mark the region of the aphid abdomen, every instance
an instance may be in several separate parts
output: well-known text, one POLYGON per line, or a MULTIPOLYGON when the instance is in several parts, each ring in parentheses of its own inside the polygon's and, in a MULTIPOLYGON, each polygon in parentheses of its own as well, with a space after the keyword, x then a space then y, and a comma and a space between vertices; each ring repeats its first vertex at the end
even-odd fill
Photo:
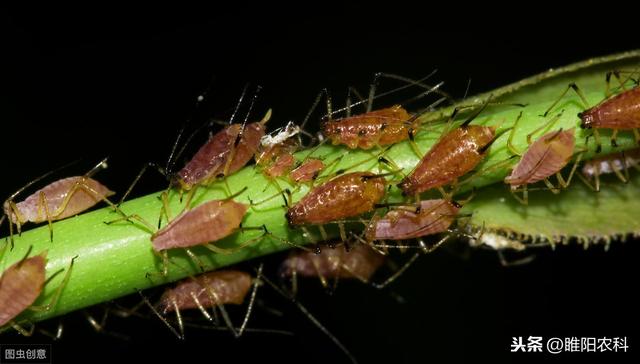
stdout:
POLYGON ((284 277, 288 277, 294 274, 307 277, 314 277, 321 276, 327 278, 357 278, 368 280, 384 262, 384 256, 365 245, 356 245, 347 251, 342 247, 328 249, 323 249, 319 255, 311 251, 300 251, 292 254, 284 260, 280 267, 280 275, 284 277))
POLYGON ((312 190, 297 203, 287 211, 286 217, 290 225, 325 224, 333 221, 340 220, 359 215, 373 210, 375 206, 384 196, 386 182, 384 178, 368 172, 356 172, 339 176, 312 190))
POLYGON ((369 241, 384 240, 401 240, 412 239, 434 234, 445 232, 451 225, 455 219, 458 213, 460 206, 450 201, 442 199, 437 199, 433 200, 425 200, 420 202, 420 212, 416 212, 402 208, 392 210, 382 217, 378 217, 374 218, 367 228, 365 234, 369 241))
POLYGON ((41 292, 45 282, 45 268, 46 262, 45 254, 41 254, 16 263, 11 266, 4 272, 0 278, 0 326, 3 326, 27 308, 33 304, 41 292))
POLYGON ((303 182, 308 182, 314 180, 319 174, 321 170, 325 167, 323 161, 316 159, 309 159, 301 165, 293 170, 289 175, 292 181, 296 183, 303 182))
POLYGON ((228 167, 227 174, 233 173, 244 166, 254 155, 260 143, 260 139, 264 134, 264 126, 260 123, 252 123, 245 126, 242 136, 237 146, 233 147, 242 128, 242 124, 233 124, 226 127, 222 130, 211 137, 198 151, 194 156, 177 174, 178 182, 184 190, 189 190, 194 186, 201 183, 207 183, 212 179, 225 172, 224 169, 233 151, 233 157, 228 167))
POLYGON ((154 234, 151 238, 154 250, 159 251, 174 248, 185 248, 200 245, 219 240, 233 233, 238 229, 249 206, 230 200, 214 200, 205 203, 190 210, 186 211, 173 220, 166 226, 154 234))
POLYGON ((429 150, 409 176, 405 177, 398 185, 406 195, 412 195, 448 184, 472 170, 481 162, 485 154, 484 148, 493 141, 495 134, 495 128, 475 125, 470 125, 455 129, 444 136, 429 150))
POLYGON ((558 172, 569 163, 573 155, 575 145, 574 128, 564 131, 556 131, 545 134, 537 140, 531 145, 508 177, 505 178, 505 183, 510 184, 514 188, 522 185, 535 183, 553 175, 558 172))
POLYGON ((581 127, 586 128, 632 129, 640 128, 640 88, 636 88, 623 92, 608 99, 588 110, 578 115, 582 120, 581 127))
POLYGON ((288 170, 289 172, 295 164, 296 161, 294 156, 290 154, 280 154, 277 158, 273 164, 264 170, 265 174, 270 177, 274 178, 276 177, 280 177, 287 174, 288 170))
POLYGON ((595 158, 586 162, 585 163, 582 169, 582 175, 589 177, 593 177, 600 174, 607 174, 625 170, 627 168, 640 164, 640 148, 636 148, 628 151, 610 154, 599 158, 595 158))
POLYGON ((408 139, 410 125, 405 124, 411 117, 402 107, 398 106, 392 107, 346 118, 338 120, 325 122, 322 127, 324 135, 331 140, 332 144, 337 145, 345 145, 352 149, 360 148, 365 150, 377 146, 382 146, 394 144, 404 140, 408 139))
MULTIPOLYGON (((46 197, 48 211, 52 220, 60 220, 77 214, 88 209, 101 201, 102 198, 111 196, 115 193, 94 179, 76 176, 62 179, 54 182, 37 191, 28 197, 23 201, 16 204, 17 208, 25 221, 30 221, 36 223, 47 221, 47 217, 45 211, 45 206, 41 204, 41 193, 46 197), (74 189, 77 183, 80 186, 84 185, 98 194, 96 196, 88 190, 81 187, 74 189), (62 205, 70 192, 72 194, 64 208, 62 205)), ((5 208, 5 213, 9 212, 5 208)), ((15 220, 15 215, 12 214, 15 220)))
POLYGON ((164 313, 175 311, 176 306, 180 309, 193 309, 198 308, 197 301, 203 307, 211 307, 226 304, 234 304, 238 305, 242 304, 252 284, 252 278, 248 273, 240 271, 230 270, 222 270, 202 274, 194 278, 188 278, 181 281, 174 287, 166 290, 163 294, 160 300, 160 310, 164 313))

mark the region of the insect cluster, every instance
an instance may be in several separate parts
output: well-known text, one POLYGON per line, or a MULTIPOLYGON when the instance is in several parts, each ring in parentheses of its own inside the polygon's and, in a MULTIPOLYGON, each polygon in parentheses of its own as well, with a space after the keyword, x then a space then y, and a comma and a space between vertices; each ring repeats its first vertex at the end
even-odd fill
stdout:
MULTIPOLYGON (((213 133, 182 168, 173 173, 171 160, 164 169, 152 163, 142 169, 121 199, 127 196, 149 166, 161 172, 184 200, 184 208, 176 217, 171 216, 168 192, 161 193, 163 204, 159 220, 166 216, 167 224, 157 226, 137 215, 127 214, 109 199, 114 193, 92 177, 106 166, 106 159, 84 175, 62 179, 51 183, 19 202, 15 202, 19 194, 49 175, 38 178, 9 197, 3 204, 4 214, 0 221, 8 221, 10 235, 4 249, 13 244, 14 233, 20 234, 24 223, 48 223, 53 242, 52 221, 66 219, 103 202, 121 217, 104 223, 131 222, 150 230, 149 247, 162 258, 162 270, 148 274, 166 275, 172 264, 167 252, 174 249, 184 250, 202 270, 204 265, 190 249, 203 246, 216 254, 230 254, 262 241, 264 237, 297 247, 282 263, 279 269, 280 278, 290 278, 291 288, 286 290, 264 277, 261 266, 254 275, 235 269, 210 272, 188 278, 167 289, 155 305, 144 298, 150 308, 178 337, 185 337, 182 310, 198 310, 208 320, 217 322, 216 309, 230 331, 238 336, 245 330, 258 286, 266 283, 288 298, 296 295, 298 277, 318 277, 324 288, 335 287, 339 279, 355 279, 380 288, 391 282, 422 254, 432 251, 453 236, 464 234, 457 226, 464 216, 461 212, 467 200, 455 200, 465 185, 485 172, 478 169, 497 139, 507 138, 508 149, 519 159, 504 180, 519 201, 528 204, 528 185, 542 181, 554 194, 567 187, 578 169, 584 149, 576 148, 575 129, 553 128, 559 117, 554 102, 541 120, 541 126, 527 137, 528 148, 521 152, 514 147, 513 140, 520 117, 507 128, 501 123, 479 122, 480 116, 493 101, 454 108, 452 113, 438 122, 425 125, 419 116, 432 111, 440 103, 453 101, 440 88, 442 83, 432 86, 393 75, 379 74, 372 84, 368 98, 355 103, 348 98, 347 107, 334 112, 329 94, 326 90, 317 97, 312 109, 300 125, 291 122, 270 134, 266 128, 272 116, 270 108, 259 121, 249 122, 257 95, 253 97, 242 122, 235 122, 247 93, 245 89, 227 125, 213 133), (381 77, 400 79, 422 90, 411 102, 433 94, 440 98, 418 113, 412 115, 400 103, 373 111, 377 81, 381 77), (312 244, 306 247, 270 232, 266 226, 246 226, 243 222, 259 205, 279 197, 284 200, 283 213, 290 228, 301 231, 312 244), (254 158, 256 173, 262 173, 279 193, 261 202, 253 202, 246 195, 246 186, 229 185, 227 178, 248 164, 254 158), (329 161, 313 155, 326 142, 347 148, 365 150, 379 166, 378 173, 357 169, 362 163, 336 170, 341 157, 329 161), (371 280, 385 263, 393 248, 403 252, 412 249, 417 252, 380 284, 371 280), (420 160, 412 170, 401 169, 387 154, 400 142, 408 142, 420 160), (194 205, 197 189, 205 189, 218 180, 224 183, 227 197, 194 205), (324 95, 328 112, 320 120, 321 135, 315 136, 303 130, 324 95), (237 329, 224 308, 225 304, 242 305, 251 291, 251 296, 244 322, 237 329), (440 130, 436 142, 423 154, 415 141, 418 131, 435 127, 440 130), (216 244, 226 238, 252 230, 261 232, 232 249, 216 244), (389 190, 401 190, 402 200, 389 202, 389 190), (559 172, 573 160, 574 164, 566 180, 559 172), (177 331, 165 316, 176 313, 177 331), (364 113, 351 115, 353 107, 365 106, 364 113), (328 229, 338 229, 339 239, 331 239, 328 229), (461 122, 457 116, 463 111, 469 115, 461 122), (555 175, 558 181, 557 187, 548 179, 555 175), (333 117, 342 111, 345 117, 333 117)), ((64 278, 47 306, 33 306, 45 286, 46 251, 31 256, 30 250, 24 258, 4 270, 0 279, 0 326, 28 334, 18 316, 25 310, 46 309, 55 305, 64 285, 72 275, 73 259, 64 273, 64 278)), ((613 129, 611 144, 616 145, 616 134, 622 130, 632 130, 637 140, 640 123, 640 87, 624 88, 631 78, 623 80, 619 71, 607 74, 607 85, 612 74, 620 81, 621 91, 579 114, 580 128, 593 129, 595 144, 600 145, 599 129, 613 129)), ((638 168, 640 154, 637 149, 596 158, 585 163, 577 175, 596 190, 600 189, 600 174, 613 173, 622 181, 627 181, 629 167, 638 168)), ((587 104, 578 87, 574 83, 566 90, 575 90, 587 104)))

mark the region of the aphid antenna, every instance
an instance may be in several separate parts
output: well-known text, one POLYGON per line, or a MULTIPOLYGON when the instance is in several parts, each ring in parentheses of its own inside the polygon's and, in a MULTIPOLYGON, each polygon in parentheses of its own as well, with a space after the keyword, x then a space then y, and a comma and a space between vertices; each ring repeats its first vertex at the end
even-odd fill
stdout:
POLYGON ((240 96, 232 114, 228 122, 228 125, 232 125, 234 122, 236 115, 237 115, 246 95, 247 91, 249 87, 249 83, 246 83, 244 86, 240 96))
POLYGON ((285 299, 289 301, 297 307, 312 323, 334 343, 349 359, 352 363, 357 364, 357 360, 355 358, 343 344, 324 326, 320 323, 318 319, 313 316, 296 298, 287 294, 279 287, 265 276, 261 279, 270 286, 276 292, 285 299))
MULTIPOLYGON (((376 74, 378 78, 385 76, 392 76, 390 78, 399 80, 407 82, 407 84, 385 92, 376 95, 370 100, 372 101, 385 96, 395 93, 413 86, 418 86, 428 90, 433 89, 433 86, 422 84, 421 82, 429 78, 435 74, 438 70, 434 70, 433 72, 426 76, 418 80, 414 81, 408 78, 396 75, 389 74, 380 72, 376 74)), ((332 116, 348 110, 352 108, 363 104, 369 102, 368 98, 360 101, 353 103, 348 107, 344 107, 328 113, 322 117, 331 119, 332 116)), ((450 98, 449 95, 437 89, 435 91, 445 97, 450 98)))
POLYGON ((493 95, 489 95, 489 96, 485 102, 483 103, 481 107, 474 112, 462 123, 460 127, 466 127, 476 118, 485 110, 491 100, 493 95))
MULTIPOLYGON (((567 93, 569 90, 573 90, 579 97, 583 103, 585 110, 589 108, 589 103, 586 98, 584 94, 576 84, 577 83, 571 82, 558 98, 554 102, 545 112, 543 115, 545 118, 551 110, 558 104, 567 93)), ((577 114, 580 118, 581 113, 577 114)))
MULTIPOLYGON (((431 88, 419 94, 404 101, 400 103, 401 105, 405 106, 423 98, 433 93, 436 93, 445 82, 443 81, 442 81, 431 88)), ((448 97, 441 97, 440 102, 439 100, 438 104, 446 100, 450 100, 446 98, 448 97)), ((433 104, 428 107, 427 106, 427 110, 430 110, 434 107, 433 104)))
POLYGON ((71 166, 81 161, 81 159, 77 159, 73 161, 65 164, 61 166, 49 171, 41 175, 30 181, 22 187, 12 194, 9 197, 6 201, 10 201, 14 199, 21 193, 36 183, 37 183, 53 174, 58 172, 71 166))

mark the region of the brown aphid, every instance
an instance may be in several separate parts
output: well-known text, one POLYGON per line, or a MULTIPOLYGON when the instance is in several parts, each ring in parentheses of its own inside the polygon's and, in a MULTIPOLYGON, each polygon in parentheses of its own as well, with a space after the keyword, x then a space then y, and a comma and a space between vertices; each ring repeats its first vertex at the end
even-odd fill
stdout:
POLYGON ((581 118, 581 127, 586 128, 605 128, 617 130, 624 130, 640 128, 640 88, 637 87, 608 98, 597 105, 577 115, 581 118))
POLYGON ((324 249, 318 254, 308 250, 298 251, 289 255, 280 267, 280 275, 284 277, 290 277, 294 275, 309 277, 336 278, 358 279, 364 281, 369 281, 370 278, 384 262, 385 257, 371 248, 363 244, 359 244, 352 246, 348 251, 342 247, 328 249, 324 249))
POLYGON ((373 210, 378 202, 384 197, 386 182, 385 177, 369 172, 355 172, 339 176, 313 189, 293 206, 288 209, 286 217, 290 225, 321 225, 360 215, 373 210))
POLYGON ((227 304, 232 304, 239 305, 243 303, 245 298, 251 287, 253 281, 251 276, 247 273, 241 271, 231 270, 221 270, 202 274, 193 278, 188 278, 181 281, 174 287, 167 289, 163 294, 160 300, 159 305, 160 311, 164 314, 177 310, 194 309, 202 307, 212 307, 227 304))
POLYGON ((298 183, 310 182, 316 179, 321 171, 325 168, 324 164, 321 160, 315 159, 308 159, 299 166, 289 173, 289 177, 293 182, 298 183))
POLYGON ((403 240, 419 238, 425 236, 439 233, 446 232, 454 221, 461 207, 459 204, 453 201, 442 199, 422 200, 417 212, 415 206, 408 206, 394 209, 388 212, 382 217, 378 216, 374 217, 365 230, 365 236, 368 241, 387 240, 403 240))
POLYGON ((451 183, 475 168, 484 158, 487 150, 495 138, 496 127, 492 126, 468 125, 471 119, 461 126, 443 136, 424 156, 413 171, 397 185, 402 189, 405 195, 415 195, 431 189, 441 187, 451 183))
POLYGON ((600 175, 613 173, 624 183, 629 182, 628 169, 632 167, 640 170, 640 148, 630 150, 611 154, 585 162, 581 172, 583 176, 589 179, 595 179, 595 187, 588 183, 586 183, 597 191, 600 191, 600 175))
POLYGON ((261 138, 266 134, 264 125, 270 118, 272 110, 268 110, 262 121, 248 124, 231 124, 212 136, 198 151, 194 156, 174 177, 174 183, 178 184, 183 190, 191 190, 194 186, 208 184, 217 178, 226 176, 235 172, 244 166, 251 160, 258 149, 261 138))
POLYGON ((192 209, 185 211, 160 230, 153 234, 151 238, 154 250, 159 251, 175 248, 186 248, 217 241, 230 235, 238 230, 247 211, 248 205, 236 202, 231 199, 213 200, 202 204, 192 209))
POLYGON ((45 283, 46 252, 39 255, 29 258, 24 259, 14 264, 4 271, 0 279, 0 327, 10 322, 18 315, 32 305, 41 293, 45 283))
POLYGON ((416 130, 417 119, 412 119, 411 115, 400 105, 396 105, 388 108, 372 111, 362 114, 335 120, 325 121, 322 125, 322 133, 335 145, 344 145, 351 149, 370 149, 376 146, 383 146, 392 145, 410 138, 416 130))
POLYGON ((512 189, 516 189, 520 186, 533 183, 544 180, 557 173, 569 163, 573 157, 575 144, 575 127, 565 131, 561 130, 551 132, 544 135, 531 144, 516 166, 513 169, 510 175, 506 177, 504 181, 511 186, 512 189))
POLYGON ((11 222, 19 225, 29 222, 38 223, 59 220, 75 215, 90 208, 115 193, 108 188, 92 178, 77 176, 62 179, 54 182, 37 191, 22 201, 17 203, 7 201, 3 204, 4 212, 11 222))

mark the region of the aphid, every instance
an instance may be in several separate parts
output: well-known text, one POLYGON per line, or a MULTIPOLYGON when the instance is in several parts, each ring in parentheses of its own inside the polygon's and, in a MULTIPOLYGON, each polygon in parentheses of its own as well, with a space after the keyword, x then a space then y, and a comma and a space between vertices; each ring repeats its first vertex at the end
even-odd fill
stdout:
POLYGON ((182 280, 173 287, 166 289, 157 305, 158 312, 155 307, 150 305, 154 313, 180 338, 184 338, 184 326, 180 310, 198 309, 209 321, 216 321, 213 315, 207 311, 207 308, 219 309, 228 329, 237 337, 241 336, 245 330, 251 313, 261 275, 261 267, 255 280, 247 273, 235 270, 223 270, 210 272, 182 280), (236 330, 224 306, 225 304, 241 305, 253 284, 253 290, 246 315, 240 328, 236 330), (170 312, 175 312, 179 328, 179 335, 163 316, 170 312))
POLYGON ((598 191, 600 190, 600 175, 614 173, 621 181, 625 183, 629 180, 628 170, 629 166, 640 170, 640 148, 614 153, 587 161, 582 168, 582 175, 586 178, 585 182, 591 187, 598 191), (595 179, 595 188, 588 180, 590 179, 595 179))
POLYGON ((395 144, 413 137, 417 127, 416 122, 417 119, 413 119, 405 109, 398 105, 341 119, 325 121, 322 125, 322 133, 335 145, 344 145, 351 149, 370 149, 376 146, 383 146, 395 144))
POLYGON ((441 199, 421 201, 416 212, 415 206, 411 205, 394 209, 388 212, 383 216, 374 216, 365 230, 365 238, 371 242, 381 240, 404 240, 420 238, 429 235, 445 232, 447 231, 456 218, 461 207, 459 203, 453 201, 441 199))
MULTIPOLYGON (((495 133, 496 127, 492 126, 468 125, 484 109, 486 105, 468 119, 459 127, 443 135, 422 158, 413 171, 398 184, 405 195, 416 195, 434 188, 439 188, 443 195, 447 195, 442 188, 442 186, 453 183, 460 177, 474 169, 484 158, 488 149, 497 138, 495 133)), ((451 116, 450 121, 454 119, 456 111, 451 116)))
MULTIPOLYGON (((339 222, 344 219, 372 211, 377 203, 383 198, 385 193, 386 181, 383 175, 378 175, 368 172, 354 172, 341 175, 313 189, 293 206, 289 208, 285 216, 291 226, 310 225, 320 225, 320 230, 324 239, 326 235, 321 225, 333 222, 339 222)), ((339 223, 342 239, 346 242, 346 236, 343 225, 339 223)))
POLYGON ((174 177, 174 183, 178 185, 184 190, 190 190, 197 185, 206 185, 218 178, 224 177, 237 171, 252 159, 265 133, 264 125, 272 117, 270 109, 261 121, 246 125, 242 124, 231 124, 211 137, 208 142, 203 145, 194 156, 174 177))
MULTIPOLYGON (((517 165, 512 169, 511 174, 504 179, 505 183, 510 184, 512 193, 522 186, 523 196, 522 200, 514 193, 514 197, 524 204, 528 204, 528 196, 527 185, 535 183, 542 180, 553 193, 559 193, 560 188, 566 188, 570 183, 576 168, 579 160, 575 164, 566 182, 560 172, 571 160, 574 154, 575 142, 575 127, 568 130, 559 130, 550 132, 542 136, 532 143, 530 141, 531 136, 535 131, 528 136, 529 147, 524 154, 518 152, 511 143, 514 128, 507 144, 512 153, 522 156, 517 165), (557 189, 547 178, 555 174, 558 180, 559 186, 557 189)), ((555 121, 557 117, 549 121, 552 125, 555 121)), ((520 114, 514 126, 517 125, 519 119, 522 114, 520 114)))
POLYGON ((353 278, 358 279, 364 282, 368 282, 371 277, 384 262, 384 255, 377 252, 367 245, 361 244, 357 244, 347 249, 344 247, 334 247, 330 249, 322 249, 319 254, 312 251, 298 251, 289 255, 282 263, 279 271, 281 276, 286 277, 290 277, 296 275, 307 277, 320 277, 321 281, 326 287, 326 278, 353 278))
POLYGON ((289 178, 295 183, 301 183, 314 181, 325 167, 324 163, 318 159, 308 159, 299 166, 289 173, 289 178))
MULTIPOLYGON (((240 249, 262 238, 267 232, 266 227, 240 227, 249 205, 235 202, 234 198, 246 191, 246 187, 233 195, 223 200, 211 200, 191 209, 185 210, 167 224, 152 234, 151 240, 154 251, 161 253, 163 260, 163 268, 162 275, 166 276, 168 272, 168 259, 167 250, 177 248, 184 248, 185 252, 204 270, 202 263, 189 248, 197 246, 202 246, 217 253, 228 254, 240 249), (264 234, 256 238, 248 240, 238 247, 231 249, 217 247, 214 243, 239 231, 262 230, 264 234)), ((136 214, 107 222, 109 224, 123 220, 129 221, 134 220, 141 222, 151 231, 157 230, 143 218, 136 214)), ((168 211, 168 207, 165 206, 164 210, 168 211)))
MULTIPOLYGON (((271 117, 271 110, 269 109, 261 121, 247 124, 248 119, 258 94, 256 92, 242 124, 232 123, 244 99, 247 88, 245 87, 227 126, 215 134, 211 135, 209 139, 195 154, 179 172, 173 173, 174 153, 182 133, 180 133, 175 143, 168 162, 166 168, 162 168, 154 163, 149 163, 143 167, 119 202, 123 202, 148 168, 152 167, 170 180, 172 185, 180 187, 180 192, 189 191, 186 202, 186 206, 190 205, 191 200, 198 186, 208 185, 216 179, 223 178, 235 172, 244 166, 251 160, 258 149, 261 139, 265 134, 265 125, 271 117)), ((181 155, 192 136, 176 155, 181 155)), ((165 192, 163 198, 167 197, 165 192)))
MULTIPOLYGON (((580 128, 593 129, 597 147, 596 152, 601 150, 600 138, 598 129, 612 129, 611 142, 611 146, 617 146, 616 138, 617 134, 620 130, 632 130, 637 143, 640 143, 640 134, 637 129, 640 128, 640 88, 637 87, 627 90, 625 86, 625 81, 620 80, 620 71, 613 71, 607 73, 606 79, 607 83, 607 94, 609 89, 610 78, 612 74, 617 78, 623 91, 616 95, 610 96, 596 105, 578 114, 578 116, 581 120, 580 128)), ((575 83, 571 83, 568 87, 544 114, 546 116, 564 96, 570 89, 574 90, 587 108, 589 104, 584 95, 575 83)))
POLYGON ((27 336, 31 335, 31 331, 26 330, 13 320, 21 313, 27 309, 42 311, 46 311, 55 306, 60 295, 62 289, 69 279, 69 275, 75 258, 73 258, 62 282, 53 295, 49 304, 42 306, 33 306, 33 304, 40 295, 45 284, 46 251, 27 259, 31 249, 30 247, 25 257, 5 270, 0 277, 0 328, 4 329, 5 325, 12 327, 23 335, 27 336))
POLYGON ((262 167, 264 172, 267 176, 272 178, 284 176, 292 169, 295 164, 295 159, 292 154, 298 150, 300 144, 294 137, 300 132, 300 128, 296 125, 290 122, 286 127, 274 136, 270 135, 265 135, 262 139, 258 151, 255 156, 257 166, 262 167))
POLYGON ((232 234, 238 230, 247 211, 248 205, 236 202, 231 199, 225 199, 223 200, 215 200, 209 201, 189 210, 186 210, 162 228, 152 235, 151 240, 156 251, 161 251, 174 248, 186 248, 217 241, 232 234))
POLYGON ((13 201, 20 193, 44 176, 31 182, 10 196, 3 204, 4 215, 0 219, 0 225, 7 217, 9 222, 11 240, 13 244, 13 224, 17 226, 18 233, 21 234, 21 226, 27 222, 39 223, 49 222, 50 238, 53 242, 53 230, 51 225, 52 221, 60 220, 75 215, 92 207, 101 201, 111 204, 106 198, 115 194, 96 180, 90 177, 100 169, 106 168, 106 158, 84 176, 69 177, 53 182, 32 194, 22 201, 17 203, 13 201))

